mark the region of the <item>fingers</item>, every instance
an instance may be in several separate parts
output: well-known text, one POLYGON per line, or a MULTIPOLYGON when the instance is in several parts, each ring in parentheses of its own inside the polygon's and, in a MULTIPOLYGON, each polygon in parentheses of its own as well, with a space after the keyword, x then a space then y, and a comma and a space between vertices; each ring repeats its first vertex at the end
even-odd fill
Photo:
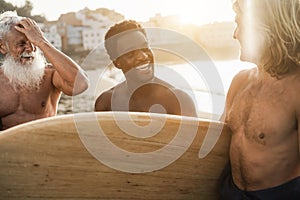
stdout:
POLYGON ((27 18, 23 18, 20 22, 16 24, 15 29, 20 32, 24 34, 30 42, 34 44, 34 45, 38 45, 39 42, 42 41, 43 37, 43 34, 41 30, 35 21, 31 19, 27 18))
POLYGON ((24 18, 15 26, 22 28, 24 28, 26 30, 30 29, 30 27, 36 27, 38 26, 36 22, 33 20, 29 18, 24 18))
POLYGON ((21 27, 25 28, 23 29, 28 29, 30 25, 29 19, 28 18, 24 18, 16 25, 21 25, 21 27))

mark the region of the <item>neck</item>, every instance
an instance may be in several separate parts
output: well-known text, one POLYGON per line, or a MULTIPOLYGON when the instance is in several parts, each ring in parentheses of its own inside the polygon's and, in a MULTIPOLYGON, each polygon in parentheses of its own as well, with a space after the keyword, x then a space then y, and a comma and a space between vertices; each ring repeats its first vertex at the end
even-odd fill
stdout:
POLYGON ((154 83, 155 81, 155 77, 153 77, 153 78, 149 80, 144 82, 135 80, 130 79, 132 78, 127 78, 126 76, 126 82, 127 90, 131 92, 134 91, 140 87, 144 85, 154 83))

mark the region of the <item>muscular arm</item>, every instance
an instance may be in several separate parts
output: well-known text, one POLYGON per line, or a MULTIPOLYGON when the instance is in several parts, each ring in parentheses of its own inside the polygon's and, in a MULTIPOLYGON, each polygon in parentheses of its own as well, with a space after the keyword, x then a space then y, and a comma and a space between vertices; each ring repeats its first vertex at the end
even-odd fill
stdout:
POLYGON ((34 21, 28 18, 24 18, 20 23, 23 27, 15 26, 16 30, 23 33, 31 43, 41 49, 45 56, 55 69, 56 70, 53 75, 52 82, 55 87, 63 92, 68 95, 75 95, 80 93, 87 89, 89 82, 87 77, 84 71, 70 58, 57 49, 48 41, 46 39, 37 25, 34 21))

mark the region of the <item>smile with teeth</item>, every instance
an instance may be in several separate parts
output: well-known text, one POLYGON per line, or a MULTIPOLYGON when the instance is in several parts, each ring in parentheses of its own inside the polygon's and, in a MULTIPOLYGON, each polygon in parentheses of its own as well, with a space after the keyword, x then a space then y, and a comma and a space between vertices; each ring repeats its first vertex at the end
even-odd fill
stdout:
POLYGON ((20 57, 21 60, 25 59, 26 60, 33 60, 34 59, 34 55, 31 53, 22 53, 20 57))
POLYGON ((148 70, 150 67, 150 62, 147 62, 147 63, 137 66, 136 69, 141 70, 148 70))

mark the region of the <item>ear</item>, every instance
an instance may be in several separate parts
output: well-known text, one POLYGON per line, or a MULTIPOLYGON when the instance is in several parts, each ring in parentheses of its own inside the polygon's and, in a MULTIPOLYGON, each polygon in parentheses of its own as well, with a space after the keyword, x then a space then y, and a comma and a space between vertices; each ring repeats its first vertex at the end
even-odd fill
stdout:
POLYGON ((9 52, 8 51, 7 47, 4 41, 2 40, 0 40, 0 53, 3 53, 1 54, 5 55, 9 52))

